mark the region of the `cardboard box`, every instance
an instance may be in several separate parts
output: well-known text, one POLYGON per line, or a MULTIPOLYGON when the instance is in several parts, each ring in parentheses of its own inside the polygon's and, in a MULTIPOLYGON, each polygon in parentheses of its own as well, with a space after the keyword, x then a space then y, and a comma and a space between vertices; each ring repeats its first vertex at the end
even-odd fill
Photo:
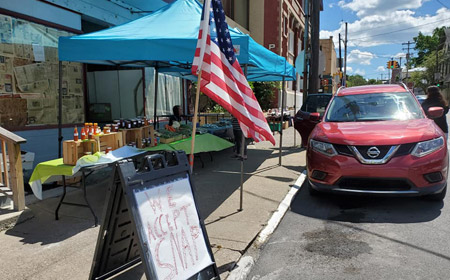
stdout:
POLYGON ((63 163, 69 165, 76 165, 77 160, 81 157, 85 155, 86 152, 90 152, 93 154, 99 151, 99 145, 97 140, 91 139, 92 140, 79 141, 69 140, 63 142, 63 163))

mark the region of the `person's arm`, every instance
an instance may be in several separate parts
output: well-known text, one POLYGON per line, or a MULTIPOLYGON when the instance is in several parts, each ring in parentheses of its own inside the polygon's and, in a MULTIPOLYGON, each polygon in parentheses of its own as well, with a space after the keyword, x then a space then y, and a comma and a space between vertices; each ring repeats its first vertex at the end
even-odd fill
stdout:
POLYGON ((169 126, 172 126, 173 124, 173 120, 174 122, 173 117, 174 116, 170 116, 169 119, 169 126))

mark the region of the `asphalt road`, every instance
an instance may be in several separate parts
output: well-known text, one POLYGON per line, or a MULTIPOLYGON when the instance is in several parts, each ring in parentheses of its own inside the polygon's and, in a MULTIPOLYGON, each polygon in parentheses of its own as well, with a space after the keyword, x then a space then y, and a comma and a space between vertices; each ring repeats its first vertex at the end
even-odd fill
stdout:
POLYGON ((327 195, 319 197, 311 197, 304 185, 291 204, 291 209, 286 215, 273 235, 260 252, 260 256, 247 279, 391 279, 450 279, 450 209, 443 205, 450 204, 450 195, 442 202, 432 202, 417 198, 386 198, 339 196, 327 195))

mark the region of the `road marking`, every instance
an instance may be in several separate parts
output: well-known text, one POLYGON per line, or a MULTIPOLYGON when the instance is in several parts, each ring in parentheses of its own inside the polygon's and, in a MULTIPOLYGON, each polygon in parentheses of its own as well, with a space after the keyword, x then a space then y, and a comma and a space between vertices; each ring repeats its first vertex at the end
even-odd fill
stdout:
MULTIPOLYGON (((299 177, 288 193, 280 204, 278 208, 274 213, 263 230, 259 234, 255 242, 256 247, 259 248, 264 244, 277 227, 288 210, 293 199, 296 194, 300 189, 303 183, 306 178, 306 171, 304 171, 299 177)), ((228 276, 226 280, 245 280, 250 272, 251 269, 255 263, 255 260, 250 256, 243 256, 238 262, 228 276)))

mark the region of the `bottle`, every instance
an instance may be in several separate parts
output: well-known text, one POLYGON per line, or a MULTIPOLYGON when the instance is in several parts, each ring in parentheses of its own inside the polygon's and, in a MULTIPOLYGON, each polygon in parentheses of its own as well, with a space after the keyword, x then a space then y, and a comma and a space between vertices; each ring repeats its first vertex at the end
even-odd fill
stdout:
POLYGON ((84 128, 85 132, 87 132, 89 128, 89 123, 84 123, 84 128))
POLYGON ((94 128, 93 135, 98 135, 99 134, 98 131, 98 123, 94 123, 93 126, 94 128))
POLYGON ((88 139, 93 139, 94 130, 93 126, 90 126, 90 128, 88 132, 88 139))
POLYGON ((81 140, 86 140, 86 131, 84 127, 81 129, 81 140))
POLYGON ((79 135, 77 129, 77 127, 75 127, 74 130, 74 141, 78 141, 79 139, 79 135))

